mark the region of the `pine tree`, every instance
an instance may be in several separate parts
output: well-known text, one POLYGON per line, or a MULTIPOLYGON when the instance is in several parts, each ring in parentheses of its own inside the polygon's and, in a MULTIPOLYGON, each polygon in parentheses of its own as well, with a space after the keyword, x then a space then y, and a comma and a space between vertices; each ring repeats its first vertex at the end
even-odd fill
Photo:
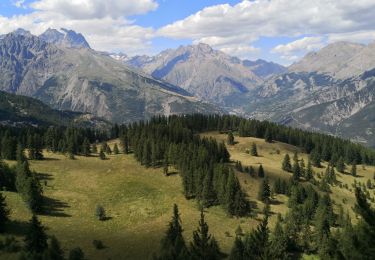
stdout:
POLYGON ((346 167, 344 161, 342 157, 340 157, 336 165, 336 168, 338 172, 343 173, 345 172, 346 167))
POLYGON ((258 194, 258 199, 265 203, 269 202, 270 198, 271 192, 267 176, 266 178, 264 178, 260 185, 259 191, 258 194))
POLYGON ((213 173, 212 171, 208 171, 205 177, 204 177, 202 194, 201 196, 202 206, 207 208, 215 204, 216 200, 216 194, 214 190, 213 183, 213 179, 212 181, 213 175, 212 177, 213 173))
POLYGON ((106 213, 104 207, 100 205, 97 205, 96 207, 95 214, 98 219, 98 220, 102 221, 106 220, 106 213))
POLYGON ((240 225, 239 224, 235 231, 236 236, 242 236, 243 235, 243 231, 240 225))
POLYGON ((272 143, 273 138, 272 135, 271 130, 270 132, 269 128, 267 128, 264 136, 265 141, 269 143, 272 143))
POLYGON ((229 256, 229 260, 244 260, 244 249, 245 251, 244 245, 242 239, 238 236, 236 236, 233 247, 232 248, 229 256))
POLYGON ((275 225, 274 231, 270 243, 270 254, 271 258, 269 259, 288 259, 288 239, 281 225, 280 220, 281 219, 278 219, 275 225))
POLYGON ((47 248, 48 247, 47 240, 47 236, 45 232, 45 230, 41 223, 39 221, 36 215, 33 215, 30 221, 30 223, 28 231, 26 234, 24 241, 25 245, 25 251, 31 254, 40 254, 44 252, 47 248))
POLYGON ((9 219, 10 210, 9 210, 5 201, 5 198, 1 192, 0 193, 0 231, 3 231, 6 223, 9 219))
POLYGON ((292 167, 289 154, 286 154, 283 160, 282 165, 282 170, 289 172, 292 172, 292 167))
POLYGON ((89 140, 86 138, 85 137, 82 145, 82 152, 84 156, 89 156, 91 153, 91 149, 89 140))
POLYGON ((303 157, 300 162, 300 177, 305 176, 306 174, 306 167, 303 157))
POLYGON ((313 172, 312 165, 309 159, 308 163, 305 176, 306 180, 309 181, 313 179, 313 172))
POLYGON ((178 211, 178 206, 174 203, 172 220, 169 222, 168 229, 166 232, 165 236, 161 242, 161 255, 158 259, 180 259, 182 260, 187 259, 188 251, 182 234, 183 232, 183 228, 182 230, 180 215, 178 211))
POLYGON ((234 145, 235 144, 233 132, 232 134, 231 130, 228 134, 227 139, 227 144, 230 145, 234 145))
POLYGON ((43 256, 43 260, 64 260, 64 252, 61 247, 60 243, 55 236, 52 236, 50 240, 50 242, 48 246, 48 249, 43 256))
POLYGON ((292 171, 293 171, 293 180, 295 181, 299 181, 299 179, 301 176, 301 170, 300 166, 298 162, 298 158, 297 160, 294 160, 292 171))
POLYGON ((113 151, 115 155, 119 154, 119 149, 117 143, 115 143, 113 150, 113 151))
POLYGON ((355 177, 357 176, 357 168, 356 163, 353 163, 351 169, 351 175, 355 177))
POLYGON ((129 141, 128 136, 126 133, 122 136, 121 141, 121 142, 123 149, 124 154, 129 154, 129 141))
POLYGON ((98 149, 96 144, 94 143, 92 146, 92 153, 96 153, 94 154, 98 153, 98 149))
POLYGON ((264 170, 262 165, 260 165, 258 169, 258 177, 260 178, 264 178, 265 174, 264 170))
POLYGON ((106 156, 103 150, 101 149, 99 153, 99 157, 101 160, 105 160, 106 158, 106 156))
POLYGON ((209 260, 214 260, 223 258, 219 248, 216 240, 209 233, 209 228, 206 222, 205 222, 203 210, 202 209, 198 229, 193 232, 193 240, 190 244, 190 249, 191 259, 202 260, 202 259, 209 260))
POLYGON ((16 156, 16 160, 19 162, 25 162, 27 159, 24 152, 24 148, 22 144, 20 143, 17 144, 16 156))
POLYGON ((255 143, 253 142, 250 150, 250 154, 253 156, 258 156, 257 147, 255 143))
POLYGON ((261 222, 257 227, 256 230, 254 230, 249 234, 245 237, 244 245, 245 249, 244 256, 245 259, 254 259, 258 260, 265 259, 270 259, 269 252, 269 237, 268 220, 268 216, 265 216, 261 222))

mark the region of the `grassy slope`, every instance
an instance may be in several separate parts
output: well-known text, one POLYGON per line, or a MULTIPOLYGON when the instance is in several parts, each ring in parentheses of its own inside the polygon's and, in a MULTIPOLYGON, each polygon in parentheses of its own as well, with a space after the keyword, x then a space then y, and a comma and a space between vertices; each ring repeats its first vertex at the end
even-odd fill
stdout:
MULTIPOLYGON (((153 252, 157 252, 159 244, 171 215, 172 204, 176 202, 179 206, 186 238, 191 239, 192 231, 196 228, 199 216, 198 207, 194 201, 187 201, 182 194, 181 178, 177 175, 164 177, 161 169, 146 169, 138 164, 132 155, 115 155, 109 156, 109 160, 102 161, 95 157, 79 157, 75 160, 67 160, 66 156, 46 153, 48 160, 37 162, 31 162, 31 167, 42 174, 47 181, 47 185, 44 189, 46 197, 50 198, 51 214, 39 217, 48 230, 48 234, 54 234, 62 242, 63 248, 67 251, 74 247, 81 246, 89 259, 145 259, 150 258, 153 252), (103 205, 112 219, 100 223, 94 216, 96 204, 103 205), (102 240, 106 248, 102 250, 95 250, 91 241, 95 239, 102 240)), ((263 164, 267 174, 271 180, 278 176, 290 177, 290 175, 280 170, 281 161, 286 152, 293 153, 296 148, 291 146, 279 143, 269 144, 260 139, 235 137, 238 144, 228 148, 233 160, 241 160, 244 165, 254 165, 263 164), (259 157, 252 157, 244 152, 255 141, 258 145, 259 157), (281 150, 280 154, 276 154, 276 150, 281 150)), ((206 214, 211 233, 217 238, 223 250, 228 253, 233 242, 235 230, 239 223, 244 231, 248 231, 255 226, 261 214, 254 218, 229 218, 220 207, 213 207, 208 210, 206 214), (224 232, 229 232, 231 236, 227 236, 224 232)), ((22 223, 29 220, 31 215, 17 194, 5 192, 12 211, 11 219, 20 223, 10 226, 9 231, 21 239, 26 227, 22 223)), ((260 180, 252 178, 245 174, 238 173, 242 185, 252 201, 255 201, 260 180)), ((340 203, 345 196, 348 200, 345 208, 350 209, 354 202, 354 193, 334 187, 333 192, 333 198, 340 203)), ((271 211, 284 213, 288 210, 285 204, 287 198, 281 195, 275 198, 280 202, 271 206, 271 211)), ((365 170, 358 166, 359 180, 364 181, 372 177, 375 167, 369 167, 365 170)), ((339 175, 338 180, 348 183, 353 183, 353 177, 345 175, 339 175)), ((214 133, 208 134, 220 140, 224 140, 227 136, 214 133)), ((261 211, 262 205, 258 200, 258 207, 257 212, 261 211)), ((275 214, 271 219, 271 225, 275 219, 275 214)), ((303 155, 306 162, 308 155, 303 155)), ((4 259, 11 256, 3 255, 4 259)))

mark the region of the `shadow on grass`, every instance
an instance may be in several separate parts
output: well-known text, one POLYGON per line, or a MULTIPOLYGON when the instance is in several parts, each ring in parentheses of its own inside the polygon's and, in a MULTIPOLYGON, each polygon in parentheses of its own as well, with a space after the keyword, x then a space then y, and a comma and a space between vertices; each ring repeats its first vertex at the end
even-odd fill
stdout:
POLYGON ((28 222, 14 221, 9 221, 6 225, 5 223, 4 233, 7 234, 17 236, 25 236, 28 230, 29 224, 28 222))
POLYGON ((44 181, 50 181, 54 179, 53 177, 54 176, 48 173, 38 173, 37 176, 38 177, 39 181, 43 182, 44 181))
POLYGON ((166 177, 176 175, 179 173, 176 171, 172 171, 174 172, 167 172, 169 173, 165 175, 166 177))
POLYGON ((270 201, 270 205, 280 205, 285 204, 283 202, 276 199, 271 199, 270 201))
POLYGON ((43 161, 59 161, 62 159, 56 158, 47 157, 43 158, 43 161))
POLYGON ((65 209, 70 207, 67 203, 56 199, 45 197, 43 198, 44 202, 43 212, 39 214, 44 216, 63 217, 71 217, 71 215, 64 212, 65 209))

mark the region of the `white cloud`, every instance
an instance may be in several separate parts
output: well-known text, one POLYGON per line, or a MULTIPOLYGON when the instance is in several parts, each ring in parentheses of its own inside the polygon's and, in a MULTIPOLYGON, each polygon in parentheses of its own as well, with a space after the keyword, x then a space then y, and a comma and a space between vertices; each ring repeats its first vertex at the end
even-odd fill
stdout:
POLYGON ((247 45, 229 45, 227 46, 219 49, 222 51, 232 56, 234 56, 245 59, 253 59, 258 58, 259 55, 261 51, 260 49, 253 46, 247 45))
MULTIPOLYGON (((240 46, 246 44, 250 44, 261 37, 301 37, 308 35, 328 36, 333 33, 350 33, 362 30, 367 30, 375 28, 375 1, 371 0, 342 1, 324 0, 307 1, 297 0, 259 0, 251 1, 245 0, 235 5, 224 4, 208 7, 184 19, 165 26, 158 30, 158 35, 179 39, 191 38, 197 42, 203 42, 224 48, 226 44, 231 45, 236 44, 240 46)), ((307 48, 313 49, 322 45, 318 42, 305 43, 316 39, 309 38, 278 49, 297 48, 303 49, 302 45, 307 48)))
POLYGON ((324 45, 322 37, 306 37, 299 39, 284 45, 283 44, 275 46, 272 50, 273 53, 279 53, 284 55, 288 55, 296 53, 304 52, 308 52, 322 48, 324 45))
POLYGON ((155 10, 159 5, 153 0, 85 0, 39 0, 30 4, 31 7, 38 10, 58 13, 70 18, 75 19, 103 18, 108 16, 114 18, 146 13, 155 10))
POLYGON ((39 35, 49 28, 65 28, 72 29, 83 34, 86 38, 92 48, 102 51, 122 51, 131 55, 149 53, 151 46, 151 40, 154 35, 154 29, 139 26, 130 21, 126 18, 125 14, 139 13, 155 8, 156 3, 152 0, 136 0, 116 1, 112 0, 106 1, 94 1, 74 0, 70 1, 64 0, 43 0, 32 3, 30 7, 37 7, 44 10, 35 10, 28 14, 9 17, 0 16, 0 34, 8 33, 18 28, 23 28, 30 31, 35 35, 39 35), (75 4, 81 3, 83 8, 77 8, 84 14, 76 19, 67 16, 66 12, 58 12, 57 8, 59 3, 63 5, 69 3, 75 4), (107 8, 110 2, 114 3, 116 2, 120 5, 125 2, 118 10, 122 10, 124 15, 119 16, 119 12, 107 8), (99 5, 94 5, 100 2, 104 4, 103 10, 99 14, 97 10, 99 5), (154 5, 147 5, 147 3, 154 3, 154 5), (130 4, 134 4, 133 8, 130 4))
POLYGON ((360 31, 345 33, 337 33, 329 34, 328 37, 328 43, 336 42, 341 41, 347 41, 354 42, 367 43, 375 40, 375 30, 371 30, 367 31, 360 31))

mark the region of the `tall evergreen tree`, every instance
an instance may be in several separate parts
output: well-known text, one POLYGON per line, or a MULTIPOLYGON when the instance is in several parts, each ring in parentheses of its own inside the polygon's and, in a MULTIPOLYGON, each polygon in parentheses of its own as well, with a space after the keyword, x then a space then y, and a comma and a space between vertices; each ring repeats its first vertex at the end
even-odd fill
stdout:
POLYGON ((30 221, 30 223, 28 231, 26 234, 24 241, 25 245, 25 251, 30 254, 42 254, 48 247, 47 240, 47 236, 45 232, 45 228, 42 225, 38 219, 36 215, 33 215, 30 221))
POLYGON ((253 259, 257 260, 270 259, 269 248, 269 237, 268 220, 268 216, 265 216, 261 222, 257 227, 257 228, 250 233, 251 234, 246 235, 244 243, 245 250, 244 251, 244 258, 247 259, 253 259))
POLYGON ((255 143, 253 142, 251 146, 250 153, 252 156, 258 156, 257 147, 255 143))
POLYGON ((312 165, 309 159, 305 175, 306 180, 309 181, 313 179, 313 172, 312 165))
POLYGON ((61 247, 60 243, 55 236, 53 236, 50 238, 50 242, 48 246, 48 250, 46 250, 43 256, 43 260, 64 260, 64 252, 61 247))
POLYGON ((91 148, 89 140, 86 138, 85 137, 82 145, 82 152, 84 156, 89 156, 91 153, 91 148))
POLYGON ((235 144, 234 137, 233 133, 230 131, 227 136, 227 144, 230 145, 234 145, 235 144))
POLYGON ((10 210, 9 210, 5 201, 5 198, 1 192, 0 193, 0 231, 3 231, 6 223, 9 219, 10 210))
POLYGON ((157 258, 162 260, 166 259, 179 259, 183 260, 188 258, 188 251, 186 246, 185 241, 182 235, 183 231, 181 223, 180 215, 178 211, 178 206, 174 203, 172 220, 170 221, 164 238, 161 242, 161 255, 157 258))
POLYGON ((101 160, 105 160, 106 158, 106 156, 103 150, 101 149, 100 148, 99 157, 101 160))
POLYGON ((233 244, 229 257, 229 260, 245 260, 244 255, 244 245, 242 239, 238 236, 237 235, 234 242, 234 246, 233 244))
POLYGON ((340 157, 336 165, 336 168, 338 172, 343 173, 345 172, 346 167, 344 161, 342 157, 340 157))
POLYGON ((267 203, 271 200, 270 199, 271 192, 268 179, 267 177, 265 178, 264 178, 260 185, 258 193, 258 199, 262 201, 263 202, 267 203))
POLYGON ((193 240, 190 244, 190 249, 191 259, 200 260, 204 259, 207 260, 213 260, 222 259, 223 257, 222 252, 221 254, 217 241, 209 233, 209 228, 206 222, 205 222, 203 210, 202 209, 198 229, 193 232, 193 240))
POLYGON ((286 235, 280 222, 280 219, 278 219, 275 225, 274 231, 270 242, 270 259, 278 259, 282 260, 284 259, 288 259, 288 239, 286 235))
POLYGON ((265 141, 269 143, 272 143, 273 139, 272 134, 269 128, 267 128, 265 133, 264 136, 265 141))
POLYGON ((289 172, 292 172, 292 167, 290 158, 289 154, 286 154, 283 160, 282 165, 282 170, 289 172))
POLYGON ((356 163, 353 163, 351 169, 351 175, 355 177, 357 176, 357 167, 356 163))
POLYGON ((113 153, 116 155, 119 154, 119 149, 117 143, 116 142, 113 149, 113 153))
POLYGON ((258 169, 258 177, 260 178, 264 178, 265 176, 265 174, 262 164, 261 164, 258 169))

